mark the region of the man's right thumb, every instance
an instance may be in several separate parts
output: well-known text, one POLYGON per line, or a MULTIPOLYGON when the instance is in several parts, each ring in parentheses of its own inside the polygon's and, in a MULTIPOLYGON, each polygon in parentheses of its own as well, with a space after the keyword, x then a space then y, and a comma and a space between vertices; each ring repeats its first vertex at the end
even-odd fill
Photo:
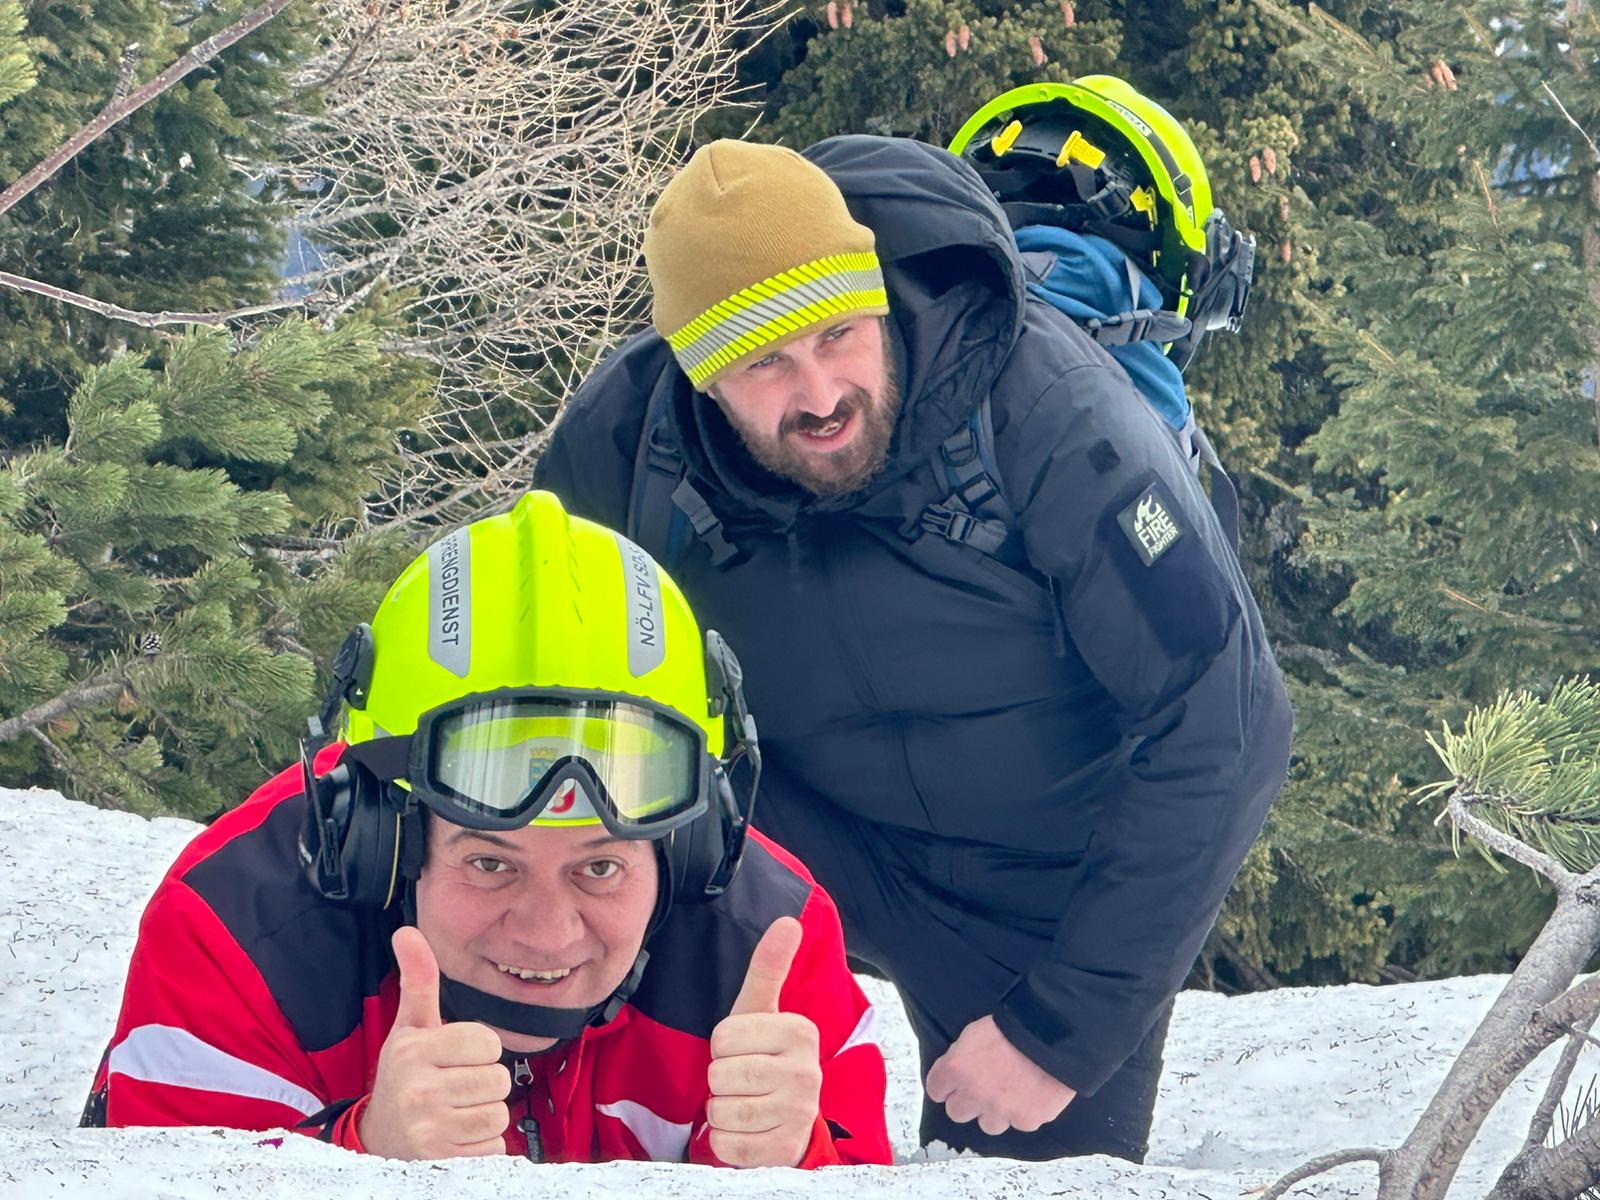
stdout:
POLYGON ((401 926, 393 935, 392 946, 400 976, 400 994, 395 1027, 420 1028, 434 1028, 442 1025, 439 994, 440 974, 436 958, 424 935, 414 926, 401 926))

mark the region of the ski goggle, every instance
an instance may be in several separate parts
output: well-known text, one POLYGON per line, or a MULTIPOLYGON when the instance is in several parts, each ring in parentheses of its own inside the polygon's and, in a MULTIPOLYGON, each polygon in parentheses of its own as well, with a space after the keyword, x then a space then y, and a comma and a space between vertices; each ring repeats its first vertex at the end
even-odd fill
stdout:
POLYGON ((1205 331, 1225 330, 1236 333, 1240 330, 1253 277, 1256 241, 1251 234, 1234 230, 1220 210, 1213 210, 1205 224, 1207 247, 1203 268, 1192 272, 1201 277, 1192 281, 1193 293, 1187 314, 1205 331))
POLYGON ((552 689, 506 689, 462 698, 422 714, 413 734, 375 739, 349 747, 344 757, 363 764, 381 779, 406 781, 417 800, 450 823, 481 830, 509 830, 529 825, 603 825, 614 837, 636 839, 657 838, 707 811, 711 768, 704 729, 673 710, 639 698, 552 689))
POLYGON ((1256 239, 1248 233, 1234 230, 1220 209, 1215 209, 1205 223, 1207 253, 1192 255, 1188 282, 1192 291, 1181 311, 1192 321, 1191 333, 1169 345, 1168 355, 1182 371, 1193 358, 1203 335, 1212 331, 1239 332, 1253 279, 1256 239))

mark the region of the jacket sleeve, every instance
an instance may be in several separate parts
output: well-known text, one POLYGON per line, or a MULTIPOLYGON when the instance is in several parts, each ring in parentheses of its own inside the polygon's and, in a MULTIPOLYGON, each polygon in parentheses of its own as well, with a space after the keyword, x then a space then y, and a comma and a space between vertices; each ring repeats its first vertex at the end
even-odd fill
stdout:
POLYGON ((1246 583, 1203 492, 1171 438, 1118 369, 1090 363, 1067 371, 997 439, 1030 562, 1055 583, 1061 619, 1073 647, 1114 701, 1119 715, 1120 753, 1096 816, 1078 889, 1065 899, 1052 950, 1009 989, 994 1015, 1001 1032, 1031 1059, 1082 1093, 1093 1093, 1127 1059, 1181 985, 1286 773, 1292 721, 1286 693, 1246 583))
MULTIPOLYGON (((219 1126, 258 1130, 288 1128, 353 1149, 362 1149, 354 1128, 362 1088, 346 1086, 362 1079, 362 1051, 354 1042, 320 1058, 303 1044, 238 934, 187 880, 192 872, 236 837, 248 835, 300 792, 300 769, 291 767, 266 783, 223 820, 198 833, 167 872, 144 911, 129 966, 118 1020, 95 1080, 84 1123, 115 1126, 219 1126)), ((342 744, 326 747, 316 761, 318 771, 329 769, 342 751, 342 744)))
POLYGON ((349 1145, 349 1136, 339 1137, 351 1105, 324 1094, 318 1073, 250 959, 203 900, 174 875, 162 882, 143 915, 129 970, 120 1015, 102 1071, 107 1126, 219 1126, 259 1130, 291 1128, 349 1145))
MULTIPOLYGON (((823 1078, 819 1100, 819 1110, 806 1151, 797 1166, 806 1169, 830 1165, 891 1164, 892 1156, 886 1124, 886 1067, 877 1035, 878 1015, 848 968, 839 918, 832 899, 816 885, 799 917, 805 935, 780 996, 780 1010, 802 1014, 817 1026, 823 1078)), ((723 1166, 710 1149, 709 1130, 702 1120, 690 1145, 690 1162, 723 1166)))

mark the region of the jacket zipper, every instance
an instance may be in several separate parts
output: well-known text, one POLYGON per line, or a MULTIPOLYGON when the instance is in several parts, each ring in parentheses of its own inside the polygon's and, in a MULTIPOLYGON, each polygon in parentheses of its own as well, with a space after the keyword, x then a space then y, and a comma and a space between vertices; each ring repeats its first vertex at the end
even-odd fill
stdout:
POLYGON ((533 1110, 532 1084, 533 1074, 526 1059, 517 1059, 513 1066, 513 1082, 524 1089, 525 1114, 516 1126, 526 1139, 525 1156, 532 1162, 540 1164, 543 1160, 542 1142, 538 1123, 533 1110))

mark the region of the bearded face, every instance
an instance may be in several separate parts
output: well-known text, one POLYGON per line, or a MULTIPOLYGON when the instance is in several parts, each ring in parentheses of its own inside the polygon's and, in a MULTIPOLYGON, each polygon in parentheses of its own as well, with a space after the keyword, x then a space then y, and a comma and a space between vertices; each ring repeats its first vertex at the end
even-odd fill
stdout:
POLYGON ((784 344, 718 380, 710 392, 752 457, 768 470, 820 497, 845 495, 863 488, 884 466, 898 413, 900 400, 887 355, 881 318, 856 316, 784 344))

